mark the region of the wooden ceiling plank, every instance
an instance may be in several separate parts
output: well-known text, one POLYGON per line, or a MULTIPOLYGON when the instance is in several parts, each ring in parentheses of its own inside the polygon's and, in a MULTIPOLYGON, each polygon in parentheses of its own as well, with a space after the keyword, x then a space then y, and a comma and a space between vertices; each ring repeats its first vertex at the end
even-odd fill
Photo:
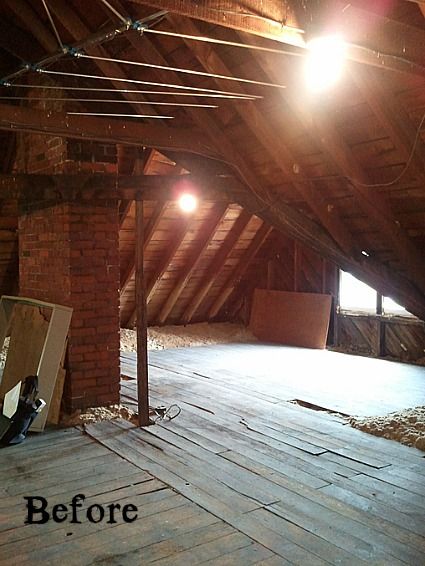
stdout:
POLYGON ((210 244, 218 227, 225 216, 228 208, 227 205, 217 204, 211 214, 211 217, 205 222, 205 226, 202 230, 205 234, 196 247, 192 254, 191 258, 183 270, 169 295, 161 309, 158 318, 158 323, 163 324, 165 323, 191 276, 198 265, 205 251, 210 244))
POLYGON ((209 320, 215 318, 239 281, 245 271, 273 229, 274 228, 264 222, 258 230, 252 241, 240 259, 235 268, 229 276, 209 310, 208 315, 209 320))
MULTIPOLYGON (((276 129, 267 123, 255 103, 247 102, 243 104, 233 102, 233 107, 250 130, 252 135, 256 137, 273 159, 277 168, 281 170, 285 178, 291 180, 296 192, 303 198, 337 243, 349 256, 358 255, 362 250, 356 250, 356 245, 353 238, 341 220, 335 213, 333 207, 329 207, 321 195, 319 190, 305 182, 298 182, 300 177, 308 178, 306 172, 301 169, 298 163, 298 159, 283 142, 282 136, 276 133, 276 129), (297 163, 299 174, 293 173, 293 167, 297 163)), ((206 71, 216 74, 231 75, 232 73, 223 60, 208 44, 182 39, 206 71)), ((190 35, 201 35, 201 31, 194 21, 171 16, 167 19, 182 33, 190 35)), ((233 89, 241 94, 247 93, 243 86, 236 84, 233 89)), ((220 80, 215 81, 220 85, 220 80)))
MULTIPOLYGON (((288 88, 280 94, 285 101, 296 114, 298 118, 327 157, 347 179, 351 179, 350 185, 360 207, 380 231, 381 235, 390 241, 395 252, 402 265, 404 265, 410 278, 422 292, 425 292, 425 263, 423 255, 409 238, 395 217, 384 197, 373 188, 363 186, 371 183, 368 176, 356 161, 348 145, 326 114, 325 110, 311 112, 295 92, 288 88)), ((269 59, 255 55, 259 64, 269 79, 276 80, 278 73, 269 59)))
POLYGON ((209 265, 205 276, 191 299, 184 312, 182 319, 185 324, 190 322, 222 270, 227 258, 234 248, 252 217, 252 216, 243 209, 220 247, 209 265))

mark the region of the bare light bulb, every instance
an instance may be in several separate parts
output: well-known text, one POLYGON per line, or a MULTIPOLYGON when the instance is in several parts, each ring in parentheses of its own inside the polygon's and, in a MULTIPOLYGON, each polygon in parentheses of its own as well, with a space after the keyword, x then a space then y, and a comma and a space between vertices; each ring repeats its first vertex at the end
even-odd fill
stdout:
POLYGON ((321 92, 334 85, 339 79, 342 73, 345 59, 346 43, 338 36, 325 36, 316 38, 308 42, 307 47, 308 52, 306 56, 305 67, 305 76, 306 82, 310 89, 315 92, 321 92))
POLYGON ((197 198, 192 194, 188 193, 184 193, 179 197, 178 202, 179 206, 182 211, 186 213, 191 213, 197 208, 198 202, 197 198))

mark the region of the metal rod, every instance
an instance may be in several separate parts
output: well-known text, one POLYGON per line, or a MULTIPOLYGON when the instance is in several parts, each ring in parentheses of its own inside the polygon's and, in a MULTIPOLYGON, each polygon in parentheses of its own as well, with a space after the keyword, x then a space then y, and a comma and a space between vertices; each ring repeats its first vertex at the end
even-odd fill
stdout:
POLYGON ((160 115, 148 115, 132 114, 110 113, 85 112, 84 112, 67 112, 67 115, 77 115, 90 116, 113 117, 124 117, 141 118, 164 119, 174 119, 174 116, 160 115))
MULTIPOLYGON (((233 92, 195 87, 166 83, 162 83, 147 81, 123 78, 119 78, 95 75, 54 71, 42 69, 38 69, 38 73, 61 76, 69 76, 83 78, 88 78, 100 80, 106 80, 136 84, 142 84, 162 87, 166 87, 191 91, 210 92, 208 93, 227 94, 236 95, 239 93, 233 92)), ((262 98, 262 96, 250 95, 253 98, 257 99, 262 98)))
POLYGON ((118 59, 106 57, 88 55, 86 54, 78 54, 78 57, 92 60, 110 62, 150 68, 173 72, 193 75, 233 81, 263 86, 278 88, 282 89, 286 88, 286 85, 279 84, 259 81, 256 80, 211 73, 176 67, 139 62, 135 61, 118 59))
POLYGON ((101 0, 102 3, 114 14, 124 23, 127 24, 128 22, 127 18, 126 18, 121 14, 106 0, 101 0))
POLYGON ((216 105, 202 104, 188 103, 148 101, 119 100, 115 99, 102 99, 80 98, 60 98, 30 97, 32 98, 24 97, 6 97, 0 96, 0 100, 14 101, 12 100, 21 101, 26 101, 30 102, 32 101, 77 102, 111 103, 141 105, 157 105, 162 106, 208 108, 214 109, 219 107, 216 105))
MULTIPOLYGON (((121 25, 115 25, 105 30, 103 29, 72 45, 71 50, 77 50, 85 49, 88 47, 98 45, 111 40, 129 29, 130 23, 126 22, 121 25)), ((52 64, 63 58, 67 51, 61 49, 56 53, 43 58, 35 63, 35 68, 44 67, 52 64)), ((162 10, 136 21, 135 24, 144 27, 150 22, 156 20, 167 12, 162 10)), ((28 72, 29 68, 25 66, 2 78, 2 82, 8 82, 19 76, 28 72)))
POLYGON ((46 0, 42 0, 42 2, 53 30, 59 45, 61 49, 61 51, 64 51, 64 46, 61 40, 60 36, 53 19, 47 4, 46 0))
POLYGON ((209 43, 224 45, 235 47, 272 53, 283 55, 288 55, 301 57, 307 54, 304 52, 287 51, 278 49, 246 44, 238 42, 230 41, 204 36, 197 36, 175 32, 160 30, 146 27, 142 31, 145 33, 149 33, 170 36, 185 39, 209 43))
POLYGON ((232 95, 200 93, 192 92, 194 93, 164 91, 146 90, 117 89, 113 88, 100 88, 80 87, 57 85, 42 85, 20 84, 13 83, 9 85, 0 85, 1 86, 5 86, 21 88, 60 90, 96 92, 122 93, 133 94, 139 94, 143 95, 148 94, 166 96, 181 96, 200 97, 228 99, 254 100, 254 97, 241 95, 232 95))

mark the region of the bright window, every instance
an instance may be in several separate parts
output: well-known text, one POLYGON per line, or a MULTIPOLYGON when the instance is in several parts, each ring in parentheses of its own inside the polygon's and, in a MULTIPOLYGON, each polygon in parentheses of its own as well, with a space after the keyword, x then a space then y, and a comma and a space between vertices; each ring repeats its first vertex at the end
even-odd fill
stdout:
MULTIPOLYGON (((376 314, 377 310, 377 291, 359 280, 349 273, 340 270, 340 285, 339 289, 340 295, 340 306, 341 310, 363 312, 376 314)), ((383 296, 382 301, 383 314, 403 316, 413 316, 404 307, 397 303, 391 298, 383 296)))
POLYGON ((383 310, 384 314, 389 314, 407 316, 413 316, 403 307, 397 303, 392 299, 388 297, 383 297, 383 310))
POLYGON ((352 275, 341 270, 340 273, 340 308, 344 310, 355 310, 376 313, 377 293, 374 289, 359 280, 352 275))

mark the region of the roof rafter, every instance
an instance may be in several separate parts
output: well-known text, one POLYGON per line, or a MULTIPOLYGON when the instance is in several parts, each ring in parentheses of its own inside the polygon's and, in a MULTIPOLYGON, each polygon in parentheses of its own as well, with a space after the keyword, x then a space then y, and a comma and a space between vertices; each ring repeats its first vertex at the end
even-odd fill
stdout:
POLYGON ((205 236, 201 239, 193 252, 189 261, 181 273, 172 290, 161 308, 157 319, 159 324, 163 324, 167 319, 197 266, 202 258, 203 254, 211 242, 218 227, 227 213, 228 205, 217 204, 211 216, 205 223, 205 236))
POLYGON ((235 286, 239 281, 245 271, 273 229, 273 227, 264 222, 263 222, 260 228, 259 228, 252 241, 240 259, 234 270, 230 274, 222 288, 221 288, 217 297, 210 308, 208 314, 208 318, 212 319, 217 316, 218 313, 232 292, 235 286))
POLYGON ((194 295, 185 309, 182 319, 186 323, 190 322, 216 280, 224 266, 226 260, 241 236, 252 217, 252 216, 243 209, 217 252, 209 265, 207 274, 201 282, 194 295))

